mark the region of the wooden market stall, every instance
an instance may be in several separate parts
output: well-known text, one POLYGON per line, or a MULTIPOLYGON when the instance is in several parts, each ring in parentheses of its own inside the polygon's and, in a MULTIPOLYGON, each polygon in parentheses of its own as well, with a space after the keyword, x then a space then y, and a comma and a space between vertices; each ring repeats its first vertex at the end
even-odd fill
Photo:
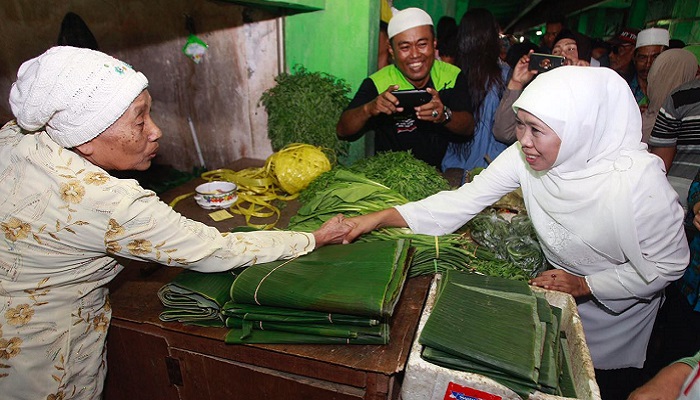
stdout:
MULTIPOLYGON (((158 317, 163 307, 157 295, 158 290, 183 270, 156 264, 131 262, 111 285, 112 323, 108 337, 108 374, 106 386, 106 399, 214 399, 229 398, 370 399, 397 399, 410 349, 431 281, 428 276, 408 280, 391 319, 391 339, 389 345, 226 345, 223 340, 228 329, 197 327, 159 321, 158 317)), ((190 196, 175 204, 175 210, 190 218, 201 221, 225 231, 244 224, 241 216, 217 222, 208 217, 210 212, 200 208, 190 196)), ((171 190, 160 197, 169 202, 178 196, 191 192, 202 180, 196 179, 171 190)), ((297 202, 290 202, 283 210, 278 227, 285 226, 298 207, 297 202)), ((261 161, 245 159, 230 165, 233 170, 260 165, 261 161)))

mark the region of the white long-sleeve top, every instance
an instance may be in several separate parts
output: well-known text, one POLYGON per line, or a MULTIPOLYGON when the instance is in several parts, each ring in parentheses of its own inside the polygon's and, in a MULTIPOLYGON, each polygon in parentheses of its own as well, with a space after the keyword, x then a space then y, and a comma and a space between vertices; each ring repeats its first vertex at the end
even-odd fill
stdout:
MULTIPOLYGON (((532 186, 537 178, 525 163, 518 142, 503 152, 490 166, 469 183, 453 191, 445 191, 420 201, 396 207, 411 229, 417 233, 440 235, 455 231, 482 210, 516 188, 522 187, 525 205, 535 228, 546 258, 555 267, 585 278, 595 298, 577 304, 595 368, 606 369, 643 366, 646 350, 664 286, 681 276, 688 262, 689 252, 682 224, 683 214, 675 193, 666 180, 659 160, 630 170, 628 177, 631 190, 632 219, 627 222, 632 231, 636 232, 642 257, 655 266, 655 278, 649 283, 630 263, 629 258, 614 259, 595 249, 609 247, 614 235, 609 234, 613 221, 581 219, 581 228, 600 227, 601 235, 598 242, 587 243, 573 230, 567 229, 551 217, 546 207, 533 199, 532 186)), ((606 207, 605 202, 627 200, 611 198, 602 193, 601 206, 606 207)), ((581 196, 590 196, 596 193, 581 192, 581 196)))

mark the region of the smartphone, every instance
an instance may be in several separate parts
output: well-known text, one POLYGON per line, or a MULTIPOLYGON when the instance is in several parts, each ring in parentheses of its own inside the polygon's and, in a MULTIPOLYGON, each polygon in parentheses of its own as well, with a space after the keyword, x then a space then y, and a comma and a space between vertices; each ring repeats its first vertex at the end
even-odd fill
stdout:
POLYGON ((565 58, 561 56, 557 56, 549 54, 535 53, 530 54, 529 70, 536 70, 540 72, 545 72, 554 68, 564 65, 565 58))
POLYGON ((405 112, 413 112, 413 108, 427 103, 432 100, 432 96, 426 90, 418 89, 414 89, 410 90, 398 90, 391 92, 399 101, 399 107, 403 107, 405 112))

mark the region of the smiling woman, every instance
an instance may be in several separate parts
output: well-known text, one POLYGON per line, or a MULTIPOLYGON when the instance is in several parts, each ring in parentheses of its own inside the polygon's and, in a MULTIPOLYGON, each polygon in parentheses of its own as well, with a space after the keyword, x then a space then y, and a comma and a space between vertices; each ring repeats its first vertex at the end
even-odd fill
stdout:
POLYGON ((666 179, 660 159, 649 153, 641 142, 641 117, 634 98, 624 79, 610 68, 563 66, 541 74, 528 85, 512 107, 519 114, 518 142, 508 148, 469 183, 454 191, 444 191, 419 201, 349 219, 355 227, 347 239, 351 240, 378 227, 393 226, 409 227, 416 233, 439 235, 454 232, 485 208, 516 188, 521 187, 525 204, 545 256, 554 269, 532 280, 531 284, 570 294, 575 297, 603 398, 624 398, 644 380, 641 372, 651 331, 664 288, 681 275, 687 265, 689 254, 683 226, 683 211, 673 190, 666 179))

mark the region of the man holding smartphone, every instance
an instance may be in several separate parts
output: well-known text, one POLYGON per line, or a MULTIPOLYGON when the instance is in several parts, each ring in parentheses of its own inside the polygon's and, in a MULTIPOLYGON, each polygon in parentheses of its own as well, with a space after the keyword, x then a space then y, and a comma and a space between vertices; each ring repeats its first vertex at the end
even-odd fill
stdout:
POLYGON ((431 17, 423 10, 416 8, 407 8, 395 14, 388 24, 389 49, 395 63, 381 69, 364 80, 350 104, 342 114, 337 125, 337 134, 340 139, 355 140, 370 130, 375 132, 374 145, 376 152, 410 150, 414 156, 439 169, 449 141, 468 141, 474 134, 474 120, 465 77, 459 68, 435 59, 436 42, 431 17), (426 98, 413 108, 412 100, 428 94, 426 98), (410 94, 394 92, 416 89, 426 92, 410 94))

